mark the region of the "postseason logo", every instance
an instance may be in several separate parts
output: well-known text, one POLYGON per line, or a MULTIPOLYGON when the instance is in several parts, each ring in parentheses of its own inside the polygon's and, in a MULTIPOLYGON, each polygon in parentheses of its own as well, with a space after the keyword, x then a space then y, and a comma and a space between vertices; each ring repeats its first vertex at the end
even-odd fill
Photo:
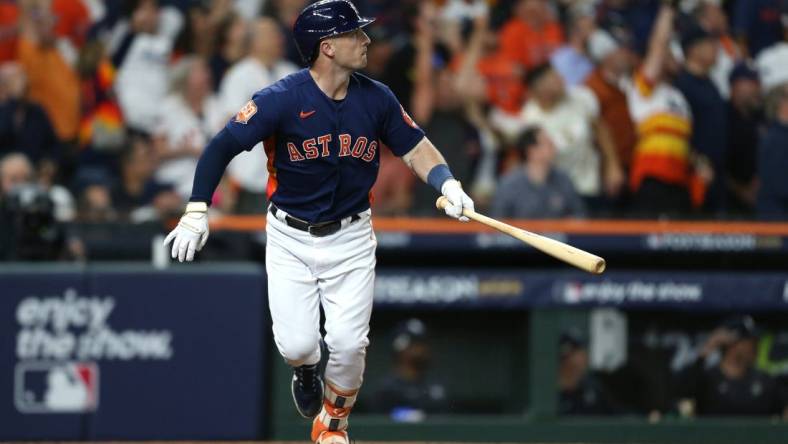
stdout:
POLYGON ((15 378, 15 404, 18 411, 25 413, 85 413, 95 411, 98 406, 99 371, 95 362, 21 362, 16 365, 15 378))

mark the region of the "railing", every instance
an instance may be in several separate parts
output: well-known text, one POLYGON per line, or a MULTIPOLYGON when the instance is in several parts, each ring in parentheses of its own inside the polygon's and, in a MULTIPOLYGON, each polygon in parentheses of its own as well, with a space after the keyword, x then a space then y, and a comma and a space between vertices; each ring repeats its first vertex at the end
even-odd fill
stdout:
MULTIPOLYGON (((788 236, 788 223, 776 222, 692 221, 626 220, 588 220, 561 219, 557 220, 503 220, 513 225, 533 232, 557 232, 582 235, 632 235, 658 233, 698 234, 743 234, 788 236)), ((421 234, 450 233, 473 233, 496 232, 490 228, 476 223, 460 223, 449 219, 417 218, 399 218, 373 217, 373 224, 377 231, 386 232, 391 231, 395 232, 404 231, 421 234)), ((265 229, 265 216, 221 216, 211 221, 212 230, 259 231, 265 229)))

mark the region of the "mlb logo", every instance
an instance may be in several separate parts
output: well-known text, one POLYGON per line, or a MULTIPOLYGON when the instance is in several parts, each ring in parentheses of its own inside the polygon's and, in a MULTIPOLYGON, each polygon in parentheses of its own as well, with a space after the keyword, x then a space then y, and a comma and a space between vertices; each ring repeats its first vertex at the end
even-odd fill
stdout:
POLYGON ((15 404, 18 411, 22 413, 83 413, 95 411, 98 405, 98 391, 99 373, 97 364, 93 362, 21 362, 16 365, 15 378, 15 404))
POLYGON ((570 304, 580 303, 583 289, 583 284, 576 282, 570 282, 565 284, 564 288, 563 297, 563 302, 570 304))

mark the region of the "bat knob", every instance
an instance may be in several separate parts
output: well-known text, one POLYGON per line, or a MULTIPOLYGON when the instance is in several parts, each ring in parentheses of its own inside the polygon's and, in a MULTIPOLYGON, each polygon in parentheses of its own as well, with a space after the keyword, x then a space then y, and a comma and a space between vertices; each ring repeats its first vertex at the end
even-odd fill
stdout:
POLYGON ((448 205, 449 207, 449 202, 447 198, 445 196, 441 196, 437 199, 436 204, 436 208, 440 210, 444 210, 448 205))

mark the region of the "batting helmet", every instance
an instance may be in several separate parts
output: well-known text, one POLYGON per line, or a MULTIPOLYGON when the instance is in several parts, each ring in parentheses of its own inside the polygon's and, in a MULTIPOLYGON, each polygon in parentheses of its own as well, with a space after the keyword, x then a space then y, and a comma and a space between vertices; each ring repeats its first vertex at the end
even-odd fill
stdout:
POLYGON ((372 23, 375 19, 361 17, 353 3, 347 0, 321 0, 306 7, 298 16, 293 27, 293 32, 300 55, 306 64, 311 63, 316 57, 316 48, 318 43, 325 38, 335 36, 362 28, 372 23))

